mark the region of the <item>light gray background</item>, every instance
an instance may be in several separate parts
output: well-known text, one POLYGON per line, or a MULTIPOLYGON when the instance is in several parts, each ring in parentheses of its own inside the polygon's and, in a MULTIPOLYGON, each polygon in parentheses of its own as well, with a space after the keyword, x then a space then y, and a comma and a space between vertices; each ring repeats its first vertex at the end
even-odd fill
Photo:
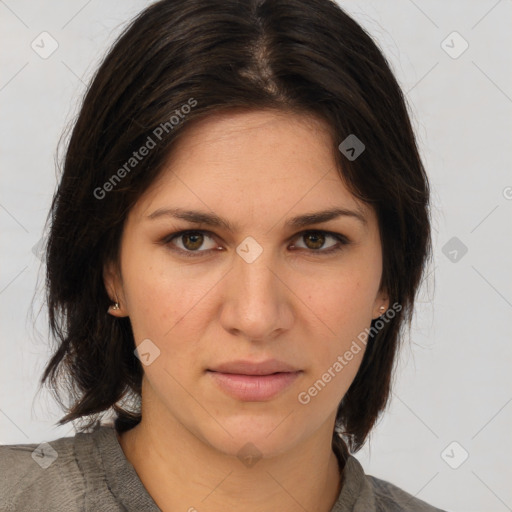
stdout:
MULTIPOLYGON (((510 63, 512 0, 399 0, 392 1, 343 1, 339 3, 375 37, 389 59, 408 98, 432 188, 435 262, 423 287, 411 336, 402 353, 391 405, 363 450, 356 455, 369 473, 392 482, 423 499, 450 511, 484 512, 512 510, 511 429, 512 410, 511 341, 512 284, 511 259, 512 178, 511 169, 512 88, 510 63), (455 470, 463 457, 466 451, 470 457, 455 470), (470 47, 459 57, 466 40, 470 47), (460 243, 467 247, 467 254, 462 254, 460 243)), ((125 23, 149 2, 141 0, 86 0, 33 2, 26 0, 0 0, 1 51, 0 102, 1 187, 0 196, 1 263, 0 278, 1 355, 0 443, 19 443, 47 441, 74 433, 71 425, 55 429, 53 425, 61 414, 46 392, 37 393, 38 379, 49 354, 44 312, 35 321, 28 315, 36 288, 42 289, 42 268, 36 249, 56 183, 54 159, 57 142, 63 130, 77 112, 78 101, 101 56, 125 23), (47 30, 60 46, 47 60, 40 57, 30 46, 47 30)), ((36 311, 41 304, 41 292, 33 300, 36 311)))

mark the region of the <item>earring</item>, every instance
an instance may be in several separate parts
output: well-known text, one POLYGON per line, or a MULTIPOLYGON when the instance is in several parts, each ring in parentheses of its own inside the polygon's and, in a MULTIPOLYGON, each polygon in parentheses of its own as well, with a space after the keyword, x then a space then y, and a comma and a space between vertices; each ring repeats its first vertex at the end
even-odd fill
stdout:
POLYGON ((109 308, 109 310, 119 310, 120 308, 120 306, 118 302, 114 302, 114 304, 112 304, 109 308))

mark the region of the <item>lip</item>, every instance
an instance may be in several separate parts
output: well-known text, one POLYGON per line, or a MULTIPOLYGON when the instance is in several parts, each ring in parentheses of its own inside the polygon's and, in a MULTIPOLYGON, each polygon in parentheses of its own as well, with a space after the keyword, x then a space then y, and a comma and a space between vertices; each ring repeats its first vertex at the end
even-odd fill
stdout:
POLYGON ((280 373, 297 372, 299 369, 285 362, 275 359, 269 359, 259 362, 243 360, 239 360, 222 363, 213 367, 208 369, 208 370, 220 373, 255 376, 270 375, 276 373, 280 373))
POLYGON ((220 364, 207 371, 219 388, 232 397, 244 401, 268 401, 276 396, 292 384, 302 372, 294 367, 282 361, 271 359, 259 363, 247 361, 236 361, 220 364))

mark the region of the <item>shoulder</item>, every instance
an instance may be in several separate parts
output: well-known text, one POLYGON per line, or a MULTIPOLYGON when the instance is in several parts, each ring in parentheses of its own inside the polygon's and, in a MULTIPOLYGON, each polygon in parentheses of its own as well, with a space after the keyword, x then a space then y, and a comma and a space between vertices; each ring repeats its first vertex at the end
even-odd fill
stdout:
POLYGON ((0 472, 2 476, 0 484, 0 510, 41 510, 45 507, 56 507, 51 510, 64 510, 59 503, 66 501, 70 511, 78 510, 76 503, 72 503, 73 497, 72 488, 79 485, 81 477, 75 461, 74 450, 74 438, 70 437, 37 444, 21 444, 0 446, 0 472))
POLYGON ((344 483, 337 505, 332 512, 340 512, 344 510, 363 510, 367 512, 445 512, 440 509, 428 504, 387 481, 366 474, 360 462, 353 456, 348 455, 343 473, 344 483))
POLYGON ((79 433, 72 437, 65 437, 42 443, 7 445, 0 446, 0 511, 18 510, 77 512, 86 508, 87 490, 93 484, 101 488, 101 460, 93 441, 94 433, 79 433), (91 482, 94 477, 97 481, 91 482))
POLYGON ((412 510, 416 512, 445 512, 419 499, 391 483, 366 474, 366 479, 371 487, 375 498, 376 510, 379 512, 408 512, 412 510))

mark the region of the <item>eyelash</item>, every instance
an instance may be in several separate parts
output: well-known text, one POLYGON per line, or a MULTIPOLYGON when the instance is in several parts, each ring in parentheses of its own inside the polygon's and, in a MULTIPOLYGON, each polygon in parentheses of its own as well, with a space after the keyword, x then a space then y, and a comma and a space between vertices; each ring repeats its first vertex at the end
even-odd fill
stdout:
MULTIPOLYGON (((184 230, 182 231, 172 233, 164 237, 161 242, 170 248, 170 250, 186 257, 200 257, 206 253, 215 251, 217 249, 190 251, 186 251, 173 245, 171 242, 175 239, 187 234, 201 234, 206 235, 211 238, 214 238, 213 233, 205 230, 184 230)), ((302 250, 315 254, 324 255, 326 256, 340 251, 351 242, 344 236, 340 234, 332 232, 320 230, 307 230, 297 234, 295 238, 301 237, 307 234, 321 234, 336 239, 339 243, 326 250, 320 250, 298 248, 302 250)))

